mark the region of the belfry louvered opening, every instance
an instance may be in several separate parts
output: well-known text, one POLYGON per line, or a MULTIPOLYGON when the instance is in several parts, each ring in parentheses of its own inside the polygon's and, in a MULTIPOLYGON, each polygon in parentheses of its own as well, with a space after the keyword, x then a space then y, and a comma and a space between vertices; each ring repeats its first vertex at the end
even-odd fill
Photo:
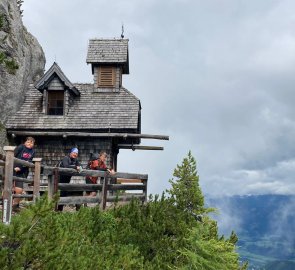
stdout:
POLYGON ((115 68, 113 67, 99 67, 98 80, 98 87, 115 87, 115 68))

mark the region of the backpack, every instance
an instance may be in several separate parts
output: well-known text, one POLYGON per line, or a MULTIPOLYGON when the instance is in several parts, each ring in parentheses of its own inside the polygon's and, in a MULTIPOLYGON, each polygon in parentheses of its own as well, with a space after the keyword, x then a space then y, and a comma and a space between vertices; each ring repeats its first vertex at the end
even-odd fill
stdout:
POLYGON ((63 162, 63 161, 65 157, 63 157, 60 161, 59 160, 55 166, 56 167, 64 167, 63 162))
POLYGON ((91 170, 91 165, 92 167, 93 161, 94 161, 98 159, 98 154, 96 153, 90 153, 90 156, 87 164, 86 169, 91 170))
POLYGON ((56 163, 55 167, 63 167, 62 164, 62 159, 56 163))

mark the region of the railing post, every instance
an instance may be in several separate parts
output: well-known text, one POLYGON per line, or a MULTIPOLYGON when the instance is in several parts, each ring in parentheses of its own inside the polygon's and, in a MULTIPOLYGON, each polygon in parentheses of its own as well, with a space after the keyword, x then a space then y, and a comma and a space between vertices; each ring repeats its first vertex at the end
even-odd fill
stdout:
MULTIPOLYGON (((59 178, 59 172, 58 168, 54 168, 53 173, 54 179, 53 184, 54 182, 53 193, 54 194, 58 193, 59 189, 58 190, 59 178)), ((55 205, 55 209, 57 212, 58 208, 58 202, 56 202, 55 205)))
POLYGON ((42 158, 35 158, 34 157, 33 162, 35 162, 34 178, 33 195, 33 199, 35 203, 40 196, 40 182, 41 166, 41 162, 42 158))
POLYGON ((4 151, 6 151, 5 172, 4 184, 3 197, 3 207, 2 220, 4 224, 10 224, 11 220, 12 208, 12 202, 13 204, 12 198, 13 178, 13 174, 14 156, 14 152, 15 146, 4 146, 4 151))
POLYGON ((48 174, 48 199, 50 202, 53 198, 54 194, 54 179, 52 174, 48 174))
POLYGON ((108 181, 108 176, 106 172, 105 175, 103 179, 103 183, 101 195, 100 209, 103 210, 106 208, 107 197, 108 181))
POLYGON ((143 182, 144 187, 143 191, 143 195, 145 196, 144 202, 147 202, 147 187, 148 179, 144 179, 143 182))
POLYGON ((59 172, 58 168, 54 168, 53 172, 54 178, 54 193, 57 193, 59 189, 58 190, 59 178, 59 172))

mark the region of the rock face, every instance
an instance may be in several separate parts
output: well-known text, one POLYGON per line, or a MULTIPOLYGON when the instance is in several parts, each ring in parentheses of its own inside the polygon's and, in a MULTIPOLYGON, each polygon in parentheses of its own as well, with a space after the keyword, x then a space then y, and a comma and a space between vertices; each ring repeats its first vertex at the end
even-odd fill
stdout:
POLYGON ((36 39, 27 31, 22 22, 22 18, 20 8, 20 1, 16 0, 0 0, 0 153, 3 145, 7 144, 6 132, 4 128, 5 122, 9 114, 16 112, 23 101, 25 93, 30 83, 34 82, 44 74, 45 58, 42 48, 36 39))

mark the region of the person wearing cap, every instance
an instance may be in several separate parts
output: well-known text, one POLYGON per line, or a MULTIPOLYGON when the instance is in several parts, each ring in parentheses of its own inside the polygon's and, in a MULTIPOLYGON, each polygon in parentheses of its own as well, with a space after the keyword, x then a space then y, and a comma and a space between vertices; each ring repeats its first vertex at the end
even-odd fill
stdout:
MULTIPOLYGON (((60 164, 60 167, 66 168, 70 168, 75 169, 80 172, 81 172, 82 168, 80 163, 78 159, 78 152, 79 154, 78 148, 72 148, 69 154, 63 158, 60 164)), ((71 177, 71 175, 66 175, 60 174, 60 178, 59 182, 62 183, 70 183, 71 177)), ((72 192, 65 191, 61 191, 60 194, 61 197, 65 197, 73 195, 72 192)), ((63 205, 58 205, 58 211, 62 211, 63 209, 63 205)), ((77 211, 80 207, 80 205, 76 205, 76 209, 77 211)))

